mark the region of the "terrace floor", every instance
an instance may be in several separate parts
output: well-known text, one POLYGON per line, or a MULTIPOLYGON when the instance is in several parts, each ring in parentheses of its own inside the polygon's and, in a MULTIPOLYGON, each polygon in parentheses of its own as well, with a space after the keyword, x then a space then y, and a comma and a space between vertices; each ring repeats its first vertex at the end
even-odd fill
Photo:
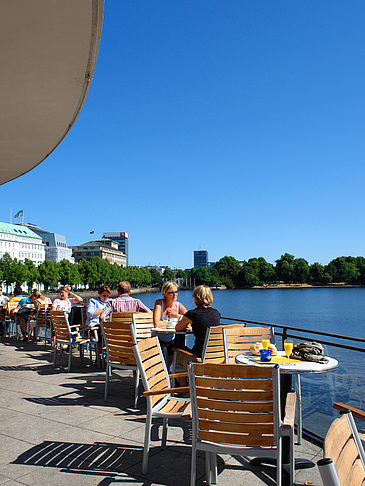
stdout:
MULTIPOLYGON (((53 368, 50 350, 42 344, 24 343, 15 340, 1 339, 0 347, 0 484, 13 485, 106 485, 159 485, 176 486, 189 484, 190 460, 190 424, 178 421, 170 423, 167 448, 162 450, 158 439, 161 435, 161 425, 157 422, 153 427, 148 476, 143 476, 141 469, 145 415, 145 399, 140 399, 140 409, 133 409, 133 382, 130 372, 121 372, 113 376, 108 403, 103 401, 105 372, 87 364, 81 368, 78 356, 73 361, 73 370, 68 374, 63 367, 53 368)), ((275 469, 252 467, 246 459, 220 455, 218 459, 218 485, 275 485, 275 469)), ((317 467, 296 472, 296 484, 322 485, 317 467)), ((316 460, 321 457, 321 449, 304 440, 303 446, 296 446, 296 456, 316 460)), ((197 468, 198 485, 205 485, 205 464, 203 455, 198 455, 197 468)), ((66 354, 59 359, 59 365, 66 365, 66 354)))

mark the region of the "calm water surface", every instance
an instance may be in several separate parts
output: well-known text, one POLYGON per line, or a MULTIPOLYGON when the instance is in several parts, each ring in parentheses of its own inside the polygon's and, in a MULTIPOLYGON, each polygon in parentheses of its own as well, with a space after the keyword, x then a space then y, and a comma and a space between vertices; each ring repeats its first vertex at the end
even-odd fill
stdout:
MULTIPOLYGON (((313 289, 228 290, 213 292, 214 301, 213 306, 219 310, 222 316, 294 326, 298 328, 305 328, 365 338, 365 288, 354 289, 350 288, 334 289, 313 289)), ((337 412, 333 412, 332 405, 337 400, 365 409, 365 353, 344 350, 326 345, 326 354, 338 359, 340 365, 335 371, 318 375, 302 375, 303 418, 305 427, 323 436, 337 412)), ((194 308, 191 291, 180 291, 178 299, 189 309, 194 308)), ((161 297, 159 293, 141 294, 140 299, 152 309, 156 299, 161 297)), ((280 349, 280 340, 276 343, 280 349)))

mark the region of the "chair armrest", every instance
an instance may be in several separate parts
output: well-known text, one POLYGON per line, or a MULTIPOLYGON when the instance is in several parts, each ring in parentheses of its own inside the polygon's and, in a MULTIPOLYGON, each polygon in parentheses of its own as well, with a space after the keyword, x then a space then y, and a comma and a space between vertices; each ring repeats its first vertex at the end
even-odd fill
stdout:
POLYGON ((285 412, 283 422, 283 428, 285 429, 289 429, 294 427, 295 412, 296 404, 296 392, 292 392, 287 394, 286 402, 285 407, 285 412))
POLYGON ((176 348, 171 349, 175 352, 182 354, 189 357, 194 357, 194 354, 191 353, 185 350, 176 348))
POLYGON ((188 373, 186 372, 183 372, 179 373, 169 374, 169 378, 173 378, 186 377, 188 376, 188 373))
POLYGON ((174 388, 166 388, 164 389, 151 391, 143 392, 143 395, 144 397, 157 395, 162 394, 175 393, 182 392, 186 392, 190 390, 189 387, 178 387, 174 388))
POLYGON ((333 408, 339 410, 350 410, 353 416, 363 421, 365 421, 365 411, 363 411, 359 409, 352 406, 347 405, 340 402, 336 402, 335 404, 334 402, 333 408))

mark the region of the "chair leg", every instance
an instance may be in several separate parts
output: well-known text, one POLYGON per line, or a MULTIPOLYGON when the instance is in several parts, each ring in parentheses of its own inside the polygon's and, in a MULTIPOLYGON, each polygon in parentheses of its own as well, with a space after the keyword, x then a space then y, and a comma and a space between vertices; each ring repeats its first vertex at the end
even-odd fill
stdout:
POLYGON ((302 442, 302 413, 301 392, 301 385, 300 376, 301 375, 297 374, 295 375, 296 379, 296 404, 297 426, 297 443, 300 445, 302 442))
POLYGON ((84 362, 84 344, 79 344, 79 349, 81 365, 83 366, 84 362))
POLYGON ((166 447, 167 437, 168 421, 168 418, 163 418, 163 422, 162 437, 162 448, 164 448, 166 447))
POLYGON ((193 436, 192 448, 191 467, 191 473, 190 486, 196 486, 196 443, 193 436))
POLYGON ((69 344, 69 349, 68 366, 68 373, 71 369, 71 365, 72 355, 72 343, 69 344))
POLYGON ((152 421, 152 414, 149 410, 147 413, 145 431, 144 445, 142 470, 143 474, 147 474, 148 470, 148 459, 150 444, 151 431, 152 421))
POLYGON ((135 387, 134 404, 134 408, 137 408, 137 405, 139 397, 139 390, 140 378, 140 374, 138 368, 135 370, 133 370, 133 375, 135 379, 135 387))
POLYGON ((217 457, 215 453, 210 453, 210 459, 211 477, 211 484, 217 484, 217 457))
POLYGON ((292 428, 290 436, 290 443, 291 441, 290 448, 290 486, 293 486, 294 484, 295 465, 294 452, 294 431, 292 428))
POLYGON ((211 467, 211 456, 210 452, 206 451, 205 454, 206 475, 206 483, 207 485, 211 485, 211 472, 212 474, 211 467))
POLYGON ((57 341, 54 346, 54 351, 53 364, 54 368, 56 366, 56 362, 57 346, 57 341))
POLYGON ((277 486, 281 486, 282 482, 282 442, 281 437, 278 444, 276 460, 277 462, 277 475, 276 480, 277 486))
POLYGON ((105 387, 104 400, 107 401, 108 392, 109 384, 109 377, 111 372, 111 368, 110 365, 107 364, 106 369, 105 387))

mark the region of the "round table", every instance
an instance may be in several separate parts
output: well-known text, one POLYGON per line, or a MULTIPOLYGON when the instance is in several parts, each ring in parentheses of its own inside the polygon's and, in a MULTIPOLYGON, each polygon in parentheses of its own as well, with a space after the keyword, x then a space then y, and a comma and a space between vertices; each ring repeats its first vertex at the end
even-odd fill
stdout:
MULTIPOLYGON (((284 413, 287 393, 292 390, 292 375, 297 374, 314 374, 325 373, 333 370, 338 367, 339 363, 336 359, 326 356, 328 363, 319 363, 306 361, 282 363, 264 363, 254 360, 251 353, 243 353, 236 356, 235 361, 239 364, 246 364, 262 366, 277 364, 279 367, 281 377, 280 384, 281 415, 284 416, 284 413)), ((289 438, 282 437, 283 445, 282 452, 283 466, 289 464, 290 448, 289 438)), ((314 462, 304 459, 295 459, 295 469, 311 468, 315 466, 314 462)), ((270 458, 255 458, 250 462, 254 465, 267 464, 271 465, 276 464, 276 461, 270 458)), ((288 477, 283 476, 282 481, 283 485, 289 484, 288 477)), ((285 356, 285 351, 278 351, 277 356, 285 356)))

